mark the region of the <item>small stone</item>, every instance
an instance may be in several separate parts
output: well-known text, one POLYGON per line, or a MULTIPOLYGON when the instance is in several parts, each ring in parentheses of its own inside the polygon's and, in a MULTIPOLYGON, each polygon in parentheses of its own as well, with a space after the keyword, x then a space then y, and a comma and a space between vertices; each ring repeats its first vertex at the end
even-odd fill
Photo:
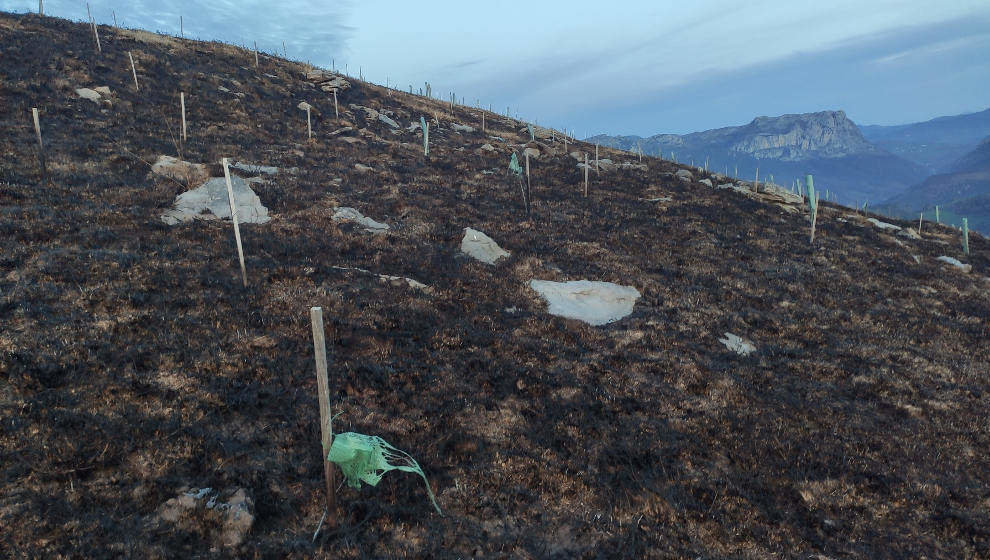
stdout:
POLYGON ((353 208, 347 207, 342 207, 337 209, 335 213, 332 217, 333 221, 338 222, 347 221, 354 222, 358 224, 368 231, 374 233, 384 233, 390 229, 388 225, 374 220, 365 216, 359 211, 353 208))
POLYGON ((96 91, 92 89, 86 88, 79 88, 75 90, 76 94, 82 98, 87 99, 99 104, 101 100, 101 95, 96 91))
POLYGON ((470 133, 476 130, 472 127, 467 125, 457 124, 456 123, 452 125, 452 130, 459 132, 470 133))
POLYGON ((729 333, 724 333, 724 338, 718 340, 729 349, 740 355, 746 356, 756 351, 756 347, 750 342, 736 335, 729 333))
POLYGON ((482 145, 480 149, 487 152, 493 152, 495 151, 495 147, 488 143, 482 145))
POLYGON ((360 172, 362 173, 369 172, 375 170, 371 167, 359 163, 355 164, 355 169, 360 172))
POLYGON ((394 129, 400 128, 400 125, 395 121, 389 117, 384 114, 380 113, 378 115, 378 119, 382 122, 394 129))
POLYGON ((946 256, 939 256, 937 260, 953 266, 960 270, 964 273, 969 273, 972 269, 972 265, 962 263, 961 261, 952 257, 946 256))
POLYGON ((540 155, 540 150, 533 148, 529 147, 524 149, 524 155, 530 155, 528 156, 534 159, 538 159, 540 155))
POLYGON ((510 253, 504 250, 492 239, 482 232, 471 228, 465 228, 465 234, 461 243, 461 251, 466 254, 480 261, 493 266, 499 259, 510 256, 510 253))
POLYGON ((109 97, 113 94, 108 86, 100 86, 93 89, 103 97, 109 97))

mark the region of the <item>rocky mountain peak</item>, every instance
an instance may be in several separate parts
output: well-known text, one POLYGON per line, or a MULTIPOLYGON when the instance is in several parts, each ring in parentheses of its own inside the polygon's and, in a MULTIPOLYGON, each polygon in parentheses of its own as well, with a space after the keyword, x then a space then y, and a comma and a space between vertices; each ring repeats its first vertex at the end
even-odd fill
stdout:
POLYGON ((824 111, 815 113, 785 115, 778 117, 757 117, 750 124, 736 129, 730 140, 729 151, 745 154, 758 159, 773 159, 785 161, 800 161, 816 158, 836 158, 859 154, 876 153, 880 151, 865 139, 856 125, 841 111, 824 111))

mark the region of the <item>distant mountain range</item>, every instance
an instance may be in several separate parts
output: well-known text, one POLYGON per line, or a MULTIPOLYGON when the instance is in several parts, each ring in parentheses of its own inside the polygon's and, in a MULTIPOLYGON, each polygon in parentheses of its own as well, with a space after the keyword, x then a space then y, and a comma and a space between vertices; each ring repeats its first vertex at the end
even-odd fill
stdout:
POLYGON ((959 226, 963 217, 968 217, 970 228, 983 232, 990 231, 990 135, 972 151, 962 157, 949 167, 948 172, 932 176, 879 206, 878 210, 888 214, 909 218, 916 218, 922 211, 931 219, 935 218, 934 206, 939 205, 940 221, 959 226))
POLYGON ((990 135, 990 108, 982 112, 937 118, 926 122, 895 126, 859 126, 865 138, 877 146, 903 158, 924 166, 930 175, 949 172, 958 159, 970 152, 982 139, 990 135))
POLYGON ((990 135, 990 113, 990 109, 981 112, 934 119, 926 122, 895 126, 857 126, 842 110, 774 117, 758 117, 747 125, 723 128, 683 135, 659 134, 650 137, 598 135, 586 140, 627 150, 638 151, 703 167, 707 162, 709 169, 753 181, 758 168, 761 182, 771 178, 778 184, 790 187, 796 179, 813 174, 820 189, 833 192, 840 203, 858 205, 868 202, 871 206, 890 201, 885 207, 902 216, 924 201, 937 198, 952 216, 950 206, 959 198, 947 198, 953 191, 944 185, 929 195, 916 194, 935 187, 923 187, 927 179, 936 174, 958 174, 959 161, 973 150, 982 139, 990 135))
POLYGON ((662 152, 664 158, 703 167, 707 163, 709 169, 749 180, 755 179, 758 168, 761 182, 772 178, 775 183, 788 187, 797 179, 812 174, 821 190, 836 194, 839 202, 852 205, 885 200, 924 180, 929 174, 925 167, 890 153, 870 143, 843 111, 824 111, 815 113, 774 117, 758 117, 745 126, 730 127, 683 135, 661 134, 646 138, 635 136, 612 137, 603 135, 592 137, 588 141, 623 149, 636 151, 641 147, 645 154, 656 155, 662 152))

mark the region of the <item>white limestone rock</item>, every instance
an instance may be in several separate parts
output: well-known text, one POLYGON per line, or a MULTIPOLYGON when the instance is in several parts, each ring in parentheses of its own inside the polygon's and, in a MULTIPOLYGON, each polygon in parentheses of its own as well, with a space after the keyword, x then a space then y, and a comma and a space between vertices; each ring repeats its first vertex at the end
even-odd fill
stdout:
POLYGON ((964 273, 969 273, 972 269, 972 265, 962 263, 961 261, 952 257, 946 256, 941 256, 937 258, 937 260, 945 263, 955 267, 960 270, 964 273))
POLYGON ((756 351, 756 347, 751 342, 731 333, 724 333, 724 338, 718 340, 730 350, 742 356, 747 356, 756 351))
POLYGON ((583 280, 559 283, 550 281, 530 280, 530 287, 540 295, 548 304, 548 312, 553 315, 582 321, 594 326, 600 326, 617 321, 631 314, 640 294, 635 288, 612 283, 583 280))
POLYGON ((331 218, 336 222, 355 222, 369 232, 376 233, 385 233, 390 229, 389 225, 374 220, 365 216, 356 209, 348 207, 339 207, 331 218))
POLYGON ((461 243, 461 251, 466 254, 482 262, 493 265, 501 258, 510 256, 510 253, 504 250, 493 240, 483 232, 470 228, 465 228, 465 234, 461 243))
MULTIPOLYGON (((173 208, 161 215, 162 222, 173 225, 198 219, 206 220, 231 219, 229 200, 225 178, 212 178, 198 188, 183 193, 176 197, 173 208)), ((231 176, 231 182, 239 223, 265 224, 270 220, 268 210, 249 186, 248 182, 238 176, 231 176)))

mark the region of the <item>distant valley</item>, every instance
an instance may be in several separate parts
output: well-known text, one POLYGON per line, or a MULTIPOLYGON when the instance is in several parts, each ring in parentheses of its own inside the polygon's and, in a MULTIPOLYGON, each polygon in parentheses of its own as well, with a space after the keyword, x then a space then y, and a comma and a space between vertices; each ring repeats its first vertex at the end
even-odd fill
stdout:
POLYGON ((971 152, 990 132, 990 113, 990 109, 982 112, 934 119, 927 122, 895 126, 857 126, 842 110, 772 117, 757 117, 747 125, 723 128, 682 135, 660 134, 648 137, 597 135, 587 141, 654 156, 658 155, 700 167, 750 180, 759 172, 761 182, 771 179, 778 184, 788 187, 807 174, 814 174, 817 186, 842 204, 875 207, 879 205, 900 215, 913 211, 915 199, 930 202, 943 196, 941 203, 948 209, 956 199, 952 189, 940 188, 927 195, 918 194, 932 188, 925 181, 934 175, 953 172, 957 161, 971 152), (910 190, 916 194, 900 200, 910 190))

